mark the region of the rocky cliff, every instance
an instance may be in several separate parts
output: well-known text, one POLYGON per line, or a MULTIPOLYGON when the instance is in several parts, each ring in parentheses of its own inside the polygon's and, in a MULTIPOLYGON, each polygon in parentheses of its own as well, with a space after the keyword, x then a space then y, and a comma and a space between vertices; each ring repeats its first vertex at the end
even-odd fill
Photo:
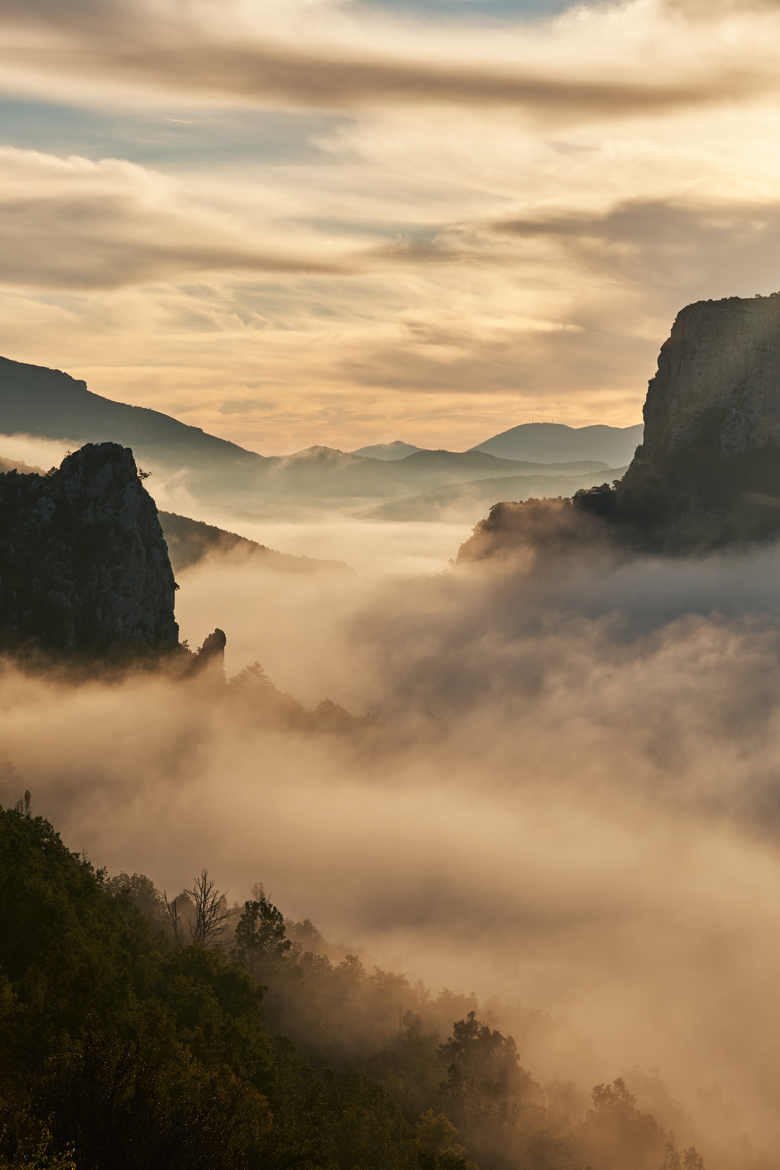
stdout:
POLYGON ((84 446, 46 476, 10 472, 0 476, 0 647, 8 650, 31 645, 53 653, 120 656, 158 654, 178 646, 178 628, 174 618, 175 583, 154 502, 142 485, 131 450, 112 443, 84 446))
MULTIPOLYGON (((644 439, 625 475, 615 484, 583 491, 548 514, 559 540, 569 545, 586 533, 620 546, 672 553, 696 552, 732 544, 780 537, 780 293, 767 297, 699 302, 681 310, 661 351, 656 376, 650 381, 644 409, 644 439), (578 523, 578 513, 589 521, 582 529, 578 523)), ((482 559, 528 545, 528 527, 521 514, 528 504, 498 504, 460 552, 463 560, 482 559)))
POLYGON ((617 515, 673 533, 698 526, 705 541, 764 535, 780 528, 780 295, 745 300, 736 298, 696 303, 681 311, 660 354, 657 373, 650 383, 644 409, 645 438, 625 476, 617 486, 615 502, 617 515))

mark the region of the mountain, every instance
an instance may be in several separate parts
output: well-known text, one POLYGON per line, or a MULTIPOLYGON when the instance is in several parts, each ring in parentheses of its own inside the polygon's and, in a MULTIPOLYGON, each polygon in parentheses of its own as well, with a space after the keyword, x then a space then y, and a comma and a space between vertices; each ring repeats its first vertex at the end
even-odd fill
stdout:
POLYGON ((517 461, 501 458, 489 453, 474 450, 461 453, 440 449, 436 450, 422 450, 405 457, 398 465, 405 473, 425 478, 438 478, 443 475, 449 478, 456 474, 468 473, 477 476, 495 474, 504 471, 508 474, 512 474, 518 470, 517 461))
POLYGON ((139 461, 156 462, 172 468, 197 466, 203 470, 211 469, 247 471, 264 465, 263 457, 155 410, 116 402, 89 391, 85 383, 61 371, 0 358, 0 433, 32 435, 47 438, 97 443, 108 441, 131 447, 139 461))
POLYGON ((159 511, 159 517, 173 569, 177 575, 213 557, 226 558, 242 562, 250 561, 280 572, 305 573, 347 571, 347 567, 341 562, 315 559, 281 553, 234 533, 174 513, 159 511))
POLYGON ((667 545, 710 545, 777 536, 780 532, 780 293, 767 297, 698 302, 685 308, 679 314, 660 353, 657 372, 650 383, 644 408, 645 441, 607 504, 618 520, 646 529, 650 537, 667 545))
POLYGON ((534 465, 536 471, 448 484, 444 487, 382 503, 371 511, 368 518, 392 521, 447 520, 453 522, 473 523, 475 517, 502 497, 524 500, 534 497, 549 498, 572 495, 579 490, 619 478, 626 469, 608 469, 596 463, 584 464, 582 469, 571 471, 571 465, 549 465, 534 465))
POLYGON ((116 444, 88 445, 65 459, 58 470, 43 476, 13 471, 0 475, 0 563, 3 569, 0 596, 0 645, 13 650, 30 646, 50 652, 81 655, 158 654, 178 646, 178 629, 174 617, 175 582, 155 505, 142 484, 131 451, 116 444))
POLYGON ((688 554, 780 538, 780 293, 767 297, 696 302, 680 311, 660 352, 656 374, 650 382, 644 408, 644 438, 624 476, 616 483, 577 492, 571 500, 497 503, 459 552, 459 560, 481 560, 529 549, 565 551, 600 545, 655 553, 688 554))
POLYGON ((576 428, 554 423, 532 423, 516 426, 477 445, 472 450, 485 452, 502 458, 528 460, 547 463, 568 462, 576 460, 596 460, 611 466, 623 466, 630 462, 636 448, 642 441, 642 425, 621 428, 599 425, 576 428))
POLYGON ((411 447, 411 455, 390 462, 316 445, 288 456, 266 458, 156 411, 112 401, 88 390, 84 382, 58 370, 1 359, 0 364, 0 434, 24 434, 83 443, 110 441, 131 447, 141 466, 162 470, 164 474, 187 472, 186 486, 196 498, 246 506, 252 501, 261 510, 265 500, 272 506, 281 497, 315 506, 334 506, 334 501, 402 495, 415 490, 420 481, 462 480, 477 474, 499 474, 503 462, 479 453, 424 452, 411 447))
MULTIPOLYGON (((140 465, 164 476, 176 475, 178 484, 198 501, 219 504, 254 517, 292 513, 298 508, 348 510, 372 502, 409 497, 474 480, 529 474, 546 475, 550 446, 525 443, 532 459, 503 454, 506 436, 499 436, 477 449, 465 452, 421 449, 399 441, 349 453, 317 444, 288 456, 264 457, 159 412, 112 401, 88 390, 84 382, 58 370, 0 359, 0 434, 22 434, 81 443, 110 441, 131 447, 140 465), (502 450, 483 449, 498 444, 502 450)), ((592 457, 580 438, 572 460, 559 445, 556 456, 555 477, 565 471, 584 472, 578 486, 593 482, 589 474, 600 463, 606 468, 621 464, 621 459, 592 457)), ((579 437, 589 432, 613 432, 615 428, 588 428, 579 432, 557 426, 552 430, 579 437)), ((536 431, 534 426, 507 432, 536 431)))
POLYGON ((389 443, 372 444, 355 450, 350 454, 389 462, 398 460, 422 450, 418 447, 400 440, 396 440, 389 443))
POLYGON ((289 456, 268 458, 254 482, 258 493, 268 500, 292 499, 332 507, 369 500, 406 496, 421 490, 469 480, 514 475, 525 470, 538 472, 547 470, 546 466, 501 459, 483 452, 459 452, 418 450, 400 459, 385 462, 316 445, 289 456))

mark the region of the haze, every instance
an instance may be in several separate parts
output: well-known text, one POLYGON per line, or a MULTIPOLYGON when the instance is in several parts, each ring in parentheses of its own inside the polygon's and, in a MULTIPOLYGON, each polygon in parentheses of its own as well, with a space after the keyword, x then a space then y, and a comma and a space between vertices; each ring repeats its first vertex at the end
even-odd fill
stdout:
POLYGON ((151 873, 161 887, 181 889, 193 864, 206 864, 234 900, 244 898, 259 880, 292 917, 311 916, 327 937, 431 985, 500 998, 499 1018, 522 1035, 533 1008, 552 1014, 540 1033, 527 1033, 521 1059, 542 1074, 591 1081, 632 1070, 659 1071, 672 1096, 693 1116, 697 1142, 718 1166, 743 1166, 745 1131, 755 1156, 776 1141, 773 1086, 779 1074, 771 1006, 780 969, 775 848, 780 561, 772 548, 752 557, 677 561, 585 559, 525 569, 519 564, 410 574, 356 573, 328 582, 213 561, 180 576, 181 633, 198 643, 217 619, 230 629, 230 673, 259 658, 275 684, 310 706, 327 696, 372 721, 347 732, 309 734, 202 693, 143 677, 119 684, 70 686, 2 673, 6 801, 24 781, 67 839, 113 869, 151 873))
MULTIPOLYGON (((83 1144, 110 1113, 137 1027, 127 1166, 143 1162, 146 1102, 161 1107, 160 1150, 169 1137, 185 1151, 181 1167, 208 1164, 207 1133, 221 1145, 221 1101, 248 1102, 239 1165, 364 1166, 336 1145, 353 1118, 382 1170, 381 1126, 410 1170, 774 1170, 780 1138, 780 5, 771 0, 0 0, 0 467, 47 472, 70 452, 91 445, 46 480, 4 475, 0 518, 0 875, 22 936, 42 905, 12 978, 0 961, 0 1007, 20 1053, 57 979, 49 941, 76 920, 69 1013, 40 1027, 40 1086, 57 1065, 88 1070, 57 1098, 29 1090, 12 1055, 2 1083, 20 1133, 18 1166, 110 1166, 83 1144), (93 1013, 108 1056, 80 1034, 81 956, 119 977, 139 964, 115 1017, 93 1013), (487 1034, 483 1071, 450 1054, 447 1038, 471 1008, 512 1042, 487 1034), (214 932, 180 934, 174 897, 212 875, 214 932), (64 855, 37 816, 49 820, 68 847, 123 878, 106 881, 64 855), (57 872, 81 873, 86 927, 58 887, 57 872), (146 1054, 176 1038, 160 1089, 145 1074, 146 1054), (611 425, 621 432, 514 429, 533 421, 611 425), (656 1121, 640 1132, 631 1098, 609 1097, 622 1077, 656 1121), (364 1001, 339 991, 343 956, 364 1001), (543 1087, 526 1095, 517 1057, 543 1087)), ((0 1162, 17 1139, 0 1109, 0 1162)))

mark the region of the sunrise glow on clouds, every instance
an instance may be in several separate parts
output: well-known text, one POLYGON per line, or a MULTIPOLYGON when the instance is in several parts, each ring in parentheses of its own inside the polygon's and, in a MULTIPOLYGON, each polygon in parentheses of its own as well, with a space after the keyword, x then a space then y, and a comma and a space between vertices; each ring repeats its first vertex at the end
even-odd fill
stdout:
POLYGON ((542 3, 304 0, 68 0, 0 1, 0 354, 67 369, 107 396, 158 408, 268 454, 319 442, 344 447, 401 436, 420 444, 463 448, 515 423, 541 418, 580 424, 637 422, 657 351, 678 308, 695 298, 764 293, 780 288, 780 159, 777 151, 780 5, 643 0, 567 8, 542 3))

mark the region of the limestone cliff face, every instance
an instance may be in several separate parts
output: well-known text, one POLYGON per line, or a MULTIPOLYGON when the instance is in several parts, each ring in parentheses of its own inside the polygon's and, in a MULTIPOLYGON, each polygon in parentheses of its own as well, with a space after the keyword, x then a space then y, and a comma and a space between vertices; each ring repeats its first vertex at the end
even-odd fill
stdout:
POLYGON ((727 457, 772 443, 780 445, 780 295, 745 300, 736 298, 692 304, 681 311, 660 353, 657 374, 650 382, 645 407, 644 453, 651 459, 666 459, 697 442, 710 419, 717 419, 720 452, 727 457))
POLYGON ((755 496, 780 498, 780 295, 768 297, 701 302, 688 306, 679 314, 659 356, 658 371, 650 383, 644 409, 645 424, 644 441, 617 490, 617 513, 668 522, 683 513, 718 514, 738 524, 767 523, 769 516, 748 513, 767 510, 755 496))
POLYGON ((66 458, 59 469, 44 476, 11 472, 0 476, 0 647, 15 648, 32 645, 54 653, 79 654, 157 654, 178 646, 178 628, 174 618, 175 583, 154 502, 141 483, 131 450, 112 443, 86 446, 66 458))
POLYGON ((461 550, 460 560, 479 560, 530 547, 535 553, 569 550, 577 543, 609 540, 614 547, 673 553, 696 552, 736 543, 780 538, 780 293, 767 297, 700 302, 682 309, 660 354, 657 373, 650 383, 644 409, 644 439, 622 481, 577 493, 573 500, 498 505, 461 550), (538 536, 548 526, 555 538, 538 536))

